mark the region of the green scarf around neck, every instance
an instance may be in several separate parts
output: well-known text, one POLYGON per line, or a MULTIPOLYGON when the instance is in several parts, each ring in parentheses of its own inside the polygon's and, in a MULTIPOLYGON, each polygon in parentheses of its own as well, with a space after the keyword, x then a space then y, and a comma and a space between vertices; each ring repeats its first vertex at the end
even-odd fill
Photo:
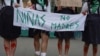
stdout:
POLYGON ((46 5, 44 4, 44 0, 38 0, 38 3, 42 6, 46 5))
POLYGON ((100 5, 100 2, 97 0, 92 0, 93 2, 90 7, 91 8, 91 12, 94 13, 96 13, 100 5))

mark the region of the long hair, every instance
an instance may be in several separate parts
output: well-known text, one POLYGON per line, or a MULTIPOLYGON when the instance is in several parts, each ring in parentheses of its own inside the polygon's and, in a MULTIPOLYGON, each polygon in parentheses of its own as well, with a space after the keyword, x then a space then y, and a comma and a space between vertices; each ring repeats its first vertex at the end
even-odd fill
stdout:
POLYGON ((36 4, 36 1, 38 0, 31 0, 32 4, 36 4))
POLYGON ((17 3, 20 3, 20 0, 17 0, 17 3))
POLYGON ((48 5, 48 0, 44 0, 44 5, 45 3, 47 7, 48 5))
POLYGON ((4 0, 1 0, 2 5, 5 4, 4 0))

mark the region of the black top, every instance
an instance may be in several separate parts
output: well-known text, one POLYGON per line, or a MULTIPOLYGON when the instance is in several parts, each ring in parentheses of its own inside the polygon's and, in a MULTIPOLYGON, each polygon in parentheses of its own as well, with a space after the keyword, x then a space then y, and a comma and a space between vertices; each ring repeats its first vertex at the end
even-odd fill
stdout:
MULTIPOLYGON (((4 39, 9 40, 13 40, 19 37, 20 36, 21 28, 22 27, 14 26, 13 23, 14 18, 13 20, 14 16, 14 13, 13 15, 14 11, 14 10, 12 6, 6 6, 1 9, 0 18, 0 34, 4 39)), ((4 3, 4 0, 1 1, 4 3)), ((17 0, 17 1, 18 1, 19 0, 17 0)))

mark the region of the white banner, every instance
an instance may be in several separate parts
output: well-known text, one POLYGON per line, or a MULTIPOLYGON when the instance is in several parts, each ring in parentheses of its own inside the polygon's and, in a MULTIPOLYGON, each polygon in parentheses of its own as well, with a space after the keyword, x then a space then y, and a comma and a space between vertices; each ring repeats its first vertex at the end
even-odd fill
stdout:
POLYGON ((44 30, 49 31, 84 31, 84 27, 86 16, 85 16, 82 14, 76 14, 72 15, 68 14, 60 14, 54 13, 42 12, 34 10, 33 10, 26 8, 15 8, 14 11, 14 25, 17 26, 24 27, 35 28, 44 30))

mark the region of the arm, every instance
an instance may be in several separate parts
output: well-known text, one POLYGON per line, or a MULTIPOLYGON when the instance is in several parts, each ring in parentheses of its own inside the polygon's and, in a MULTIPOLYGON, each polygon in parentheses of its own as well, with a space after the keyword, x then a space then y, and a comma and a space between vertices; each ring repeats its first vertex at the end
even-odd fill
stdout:
POLYGON ((28 0, 27 5, 27 7, 31 7, 32 5, 32 4, 31 0, 28 0))
POLYGON ((21 7, 20 6, 17 2, 17 0, 14 0, 13 6, 17 8, 17 7, 21 7))
POLYGON ((32 5, 31 8, 32 9, 36 9, 35 6, 36 8, 36 4, 37 0, 31 0, 32 5))
POLYGON ((88 7, 87 2, 85 2, 82 7, 81 13, 82 12, 87 12, 88 11, 88 7))
POLYGON ((23 1, 21 0, 19 0, 19 3, 17 3, 17 0, 14 0, 14 7, 23 7, 23 1))
POLYGON ((82 7, 81 14, 82 12, 85 16, 88 11, 88 6, 87 2, 85 2, 82 7))
POLYGON ((57 11, 61 10, 61 4, 60 0, 55 0, 55 4, 57 8, 57 11))

